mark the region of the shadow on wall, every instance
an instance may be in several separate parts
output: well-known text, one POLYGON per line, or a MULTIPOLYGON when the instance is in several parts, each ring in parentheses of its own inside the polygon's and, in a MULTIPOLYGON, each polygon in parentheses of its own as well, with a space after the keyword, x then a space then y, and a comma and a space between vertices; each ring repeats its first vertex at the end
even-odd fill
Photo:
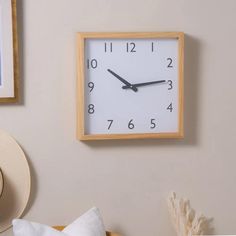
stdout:
MULTIPOLYGON (((23 217, 27 214, 34 204, 35 201, 38 193, 38 183, 36 175, 36 172, 34 167, 31 161, 31 160, 25 151, 24 149, 23 151, 27 159, 28 164, 29 164, 31 179, 31 188, 30 197, 27 205, 26 208, 23 213, 22 217, 23 217)), ((22 146, 21 147, 23 150, 22 146)))
POLYGON ((199 40, 189 35, 185 35, 185 46, 184 79, 184 135, 184 139, 176 140, 178 139, 161 139, 139 140, 113 140, 99 141, 95 141, 83 142, 92 148, 115 147, 131 147, 133 146, 137 148, 140 147, 140 148, 150 146, 170 146, 181 147, 186 145, 189 146, 194 146, 198 145, 199 135, 199 124, 201 120, 199 113, 199 98, 200 80, 199 76, 200 66, 200 61, 201 45, 199 40))

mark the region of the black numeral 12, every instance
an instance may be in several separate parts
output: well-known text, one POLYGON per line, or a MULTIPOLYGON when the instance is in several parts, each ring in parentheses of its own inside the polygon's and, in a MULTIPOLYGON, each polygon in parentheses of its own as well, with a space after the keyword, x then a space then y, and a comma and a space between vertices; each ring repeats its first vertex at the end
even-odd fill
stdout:
POLYGON ((132 52, 130 53, 136 52, 135 48, 136 46, 134 42, 130 42, 132 43, 128 43, 127 42, 126 47, 127 52, 132 52))

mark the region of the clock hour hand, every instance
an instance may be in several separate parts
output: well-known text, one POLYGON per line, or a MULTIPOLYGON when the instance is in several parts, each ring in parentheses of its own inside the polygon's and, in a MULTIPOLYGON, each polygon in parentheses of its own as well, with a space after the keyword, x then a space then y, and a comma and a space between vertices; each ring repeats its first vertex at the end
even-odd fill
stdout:
MULTIPOLYGON (((133 84, 131 85, 137 87, 135 88, 145 86, 153 84, 157 84, 164 83, 167 81, 165 80, 157 80, 159 81, 154 81, 142 83, 133 84)), ((126 89, 130 89, 130 87, 128 86, 124 86, 121 88, 126 89)))
POLYGON ((136 88, 137 87, 131 84, 127 81, 111 70, 109 68, 107 71, 112 74, 112 75, 118 79, 123 83, 125 84, 127 88, 131 89, 135 92, 136 92, 139 90, 136 88))

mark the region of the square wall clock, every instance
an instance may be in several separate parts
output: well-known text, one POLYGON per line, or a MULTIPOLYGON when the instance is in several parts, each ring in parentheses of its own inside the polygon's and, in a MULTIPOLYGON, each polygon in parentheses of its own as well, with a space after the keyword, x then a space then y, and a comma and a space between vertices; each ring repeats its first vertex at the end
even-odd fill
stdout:
POLYGON ((16 0, 0 0, 0 103, 13 103, 18 101, 19 83, 18 60, 18 51, 17 28, 16 4, 16 0))
POLYGON ((78 76, 77 91, 78 97, 77 106, 77 137, 81 140, 127 139, 156 138, 183 138, 183 78, 184 56, 184 34, 181 32, 158 33, 154 32, 151 33, 78 33, 78 76))

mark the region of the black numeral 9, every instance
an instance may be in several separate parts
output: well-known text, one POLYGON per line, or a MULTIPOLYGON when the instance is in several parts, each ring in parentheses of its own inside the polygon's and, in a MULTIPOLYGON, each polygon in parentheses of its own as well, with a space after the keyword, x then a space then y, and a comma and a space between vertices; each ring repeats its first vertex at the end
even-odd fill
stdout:
POLYGON ((89 82, 88 85, 89 89, 90 87, 90 92, 92 92, 94 88, 94 83, 93 82, 89 82))

